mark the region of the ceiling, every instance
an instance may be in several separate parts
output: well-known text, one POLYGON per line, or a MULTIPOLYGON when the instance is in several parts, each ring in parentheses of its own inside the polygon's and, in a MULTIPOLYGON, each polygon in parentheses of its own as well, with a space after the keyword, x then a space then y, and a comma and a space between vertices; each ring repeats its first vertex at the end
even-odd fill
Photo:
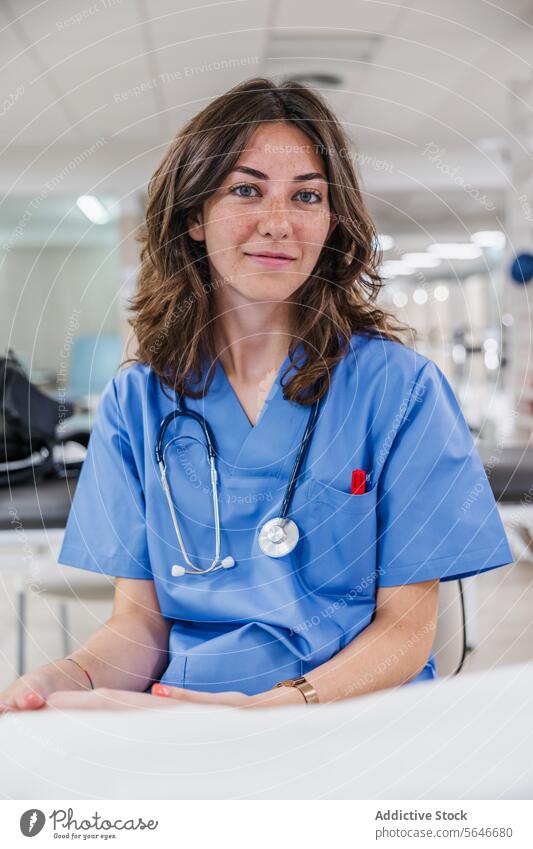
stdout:
POLYGON ((326 79, 314 84, 328 97, 347 130, 357 151, 365 195, 382 231, 390 230, 407 240, 412 251, 445 230, 452 238, 464 238, 468 230, 488 228, 503 214, 510 186, 509 151, 519 146, 528 156, 533 149, 532 84, 533 4, 528 0, 509 0, 503 8, 485 0, 450 0, 445 4, 436 0, 330 0, 326 3, 303 0, 226 0, 217 3, 189 0, 1 0, 0 5, 0 60, 5 98, 0 108, 0 188, 6 197, 106 192, 119 197, 125 206, 135 203, 168 143, 183 121, 214 97, 249 76, 265 75, 277 78, 295 74, 326 79), (479 191, 475 198, 463 188, 466 181, 479 191), (432 159, 427 150, 441 153, 432 159))

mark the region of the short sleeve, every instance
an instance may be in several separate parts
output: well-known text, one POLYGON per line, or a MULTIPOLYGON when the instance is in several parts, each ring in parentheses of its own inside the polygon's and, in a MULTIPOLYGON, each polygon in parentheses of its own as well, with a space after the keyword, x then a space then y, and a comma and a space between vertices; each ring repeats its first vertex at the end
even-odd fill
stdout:
POLYGON ((432 361, 425 361, 408 391, 405 415, 399 416, 400 422, 377 482, 378 561, 378 581, 380 586, 392 586, 434 579, 450 580, 469 576, 512 562, 513 558, 486 473, 454 393, 444 374, 432 361))
POLYGON ((120 577, 152 579, 152 575, 147 547, 144 493, 117 394, 116 377, 107 384, 101 397, 89 441, 87 454, 81 470, 68 519, 59 558, 60 563, 120 577))

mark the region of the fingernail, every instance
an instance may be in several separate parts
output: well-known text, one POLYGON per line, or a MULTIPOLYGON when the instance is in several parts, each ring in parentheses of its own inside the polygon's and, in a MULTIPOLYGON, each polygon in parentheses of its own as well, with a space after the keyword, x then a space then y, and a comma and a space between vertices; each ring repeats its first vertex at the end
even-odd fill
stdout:
POLYGON ((26 693, 24 698, 26 703, 30 705, 36 705, 41 704, 43 700, 41 696, 36 693, 30 692, 32 693, 26 693))
POLYGON ((170 689, 164 685, 156 683, 152 687, 152 693, 157 696, 161 696, 166 697, 170 696, 170 689))

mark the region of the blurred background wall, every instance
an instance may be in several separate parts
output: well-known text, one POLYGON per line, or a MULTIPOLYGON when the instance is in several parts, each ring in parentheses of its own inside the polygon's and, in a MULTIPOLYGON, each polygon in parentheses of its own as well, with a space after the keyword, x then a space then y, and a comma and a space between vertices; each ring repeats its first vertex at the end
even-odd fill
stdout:
POLYGON ((28 362, 35 377, 53 384, 73 311, 77 310, 79 335, 117 334, 126 342, 126 303, 134 285, 137 257, 134 231, 142 216, 147 182, 174 133, 188 117, 229 87, 250 76, 294 77, 315 86, 332 103, 352 139, 351 155, 360 173, 366 199, 383 237, 384 302, 419 330, 418 347, 445 368, 479 438, 524 444, 529 439, 533 402, 533 381, 529 366, 530 306, 527 285, 512 284, 509 269, 515 254, 532 251, 533 199, 531 175, 533 81, 531 63, 533 10, 528 0, 514 0, 502 8, 483 2, 380 2, 332 0, 326 4, 271 0, 202 3, 132 0, 5 2, 0 3, 0 36, 3 88, 0 129, 0 297, 0 340, 28 362))

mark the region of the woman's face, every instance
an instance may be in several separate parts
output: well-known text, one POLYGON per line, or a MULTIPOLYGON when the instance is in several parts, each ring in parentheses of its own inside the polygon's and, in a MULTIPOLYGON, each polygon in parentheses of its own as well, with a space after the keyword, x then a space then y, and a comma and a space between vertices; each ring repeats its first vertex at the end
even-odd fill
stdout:
POLYGON ((205 201, 201 214, 188 231, 193 239, 205 240, 212 280, 231 287, 247 300, 286 300, 309 276, 316 263, 322 248, 335 225, 330 213, 326 173, 323 162, 310 139, 294 125, 287 123, 260 124, 233 168, 214 194, 205 201))

